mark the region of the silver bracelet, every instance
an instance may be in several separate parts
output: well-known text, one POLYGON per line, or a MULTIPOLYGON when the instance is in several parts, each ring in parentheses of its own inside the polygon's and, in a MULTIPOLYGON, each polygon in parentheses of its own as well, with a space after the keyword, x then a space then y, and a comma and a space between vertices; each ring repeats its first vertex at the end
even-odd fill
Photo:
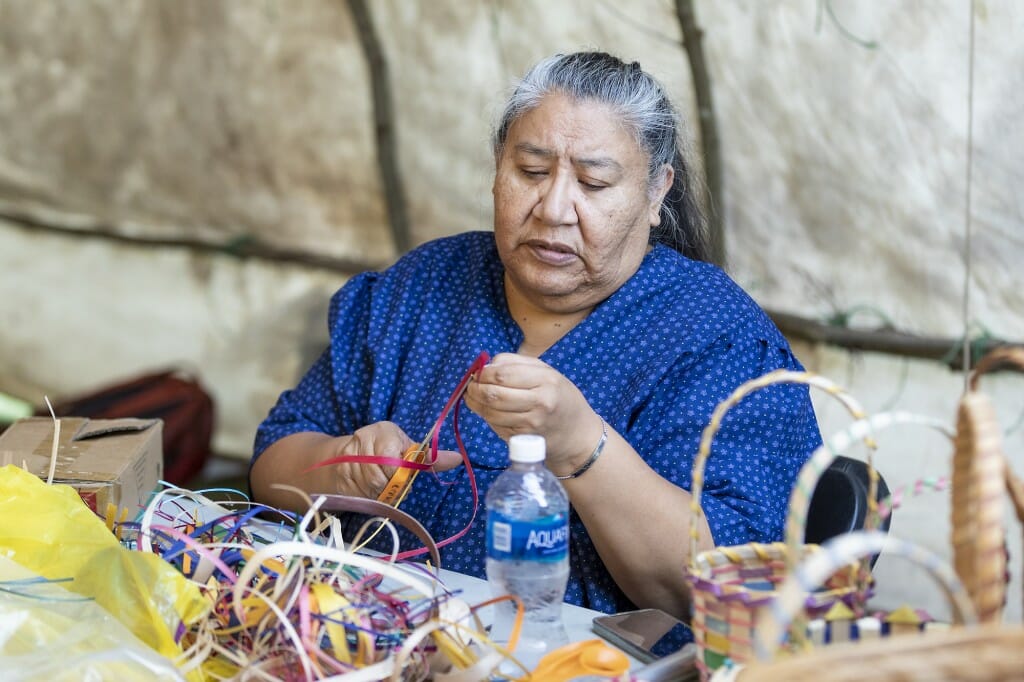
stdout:
POLYGON ((608 437, 607 424, 602 418, 602 435, 597 445, 585 463, 573 472, 567 475, 559 476, 554 476, 559 480, 575 479, 585 473, 598 459, 602 453, 608 437))

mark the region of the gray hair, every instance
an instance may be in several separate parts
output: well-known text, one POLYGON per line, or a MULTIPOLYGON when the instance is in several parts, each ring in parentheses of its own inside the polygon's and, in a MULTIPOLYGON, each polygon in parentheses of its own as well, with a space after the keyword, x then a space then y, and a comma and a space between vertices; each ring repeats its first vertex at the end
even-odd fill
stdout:
POLYGON ((571 54, 558 54, 538 62, 520 81, 506 104, 492 136, 492 145, 496 160, 500 159, 511 125, 522 116, 540 105, 545 96, 553 92, 560 92, 577 101, 593 100, 611 106, 634 135, 639 146, 648 156, 648 181, 653 188, 665 164, 671 165, 675 171, 673 183, 660 208, 661 224, 651 230, 651 242, 662 243, 696 260, 711 261, 706 222, 694 195, 695 181, 680 147, 682 141, 680 118, 661 85, 635 62, 628 64, 605 52, 578 52, 571 54))

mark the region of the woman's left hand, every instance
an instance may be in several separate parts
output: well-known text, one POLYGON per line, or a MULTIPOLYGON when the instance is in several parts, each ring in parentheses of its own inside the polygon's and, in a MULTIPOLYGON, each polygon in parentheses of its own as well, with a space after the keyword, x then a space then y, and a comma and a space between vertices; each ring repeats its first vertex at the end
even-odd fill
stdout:
MULTIPOLYGON (((564 481, 573 506, 615 582, 633 602, 641 606, 658 606, 680 617, 690 613, 688 586, 679 567, 686 562, 688 542, 665 542, 665 538, 689 538, 690 518, 689 514, 665 514, 664 509, 689 509, 691 495, 655 472, 620 434, 609 426, 603 457, 584 477, 564 481)), ((558 371, 535 357, 515 354, 498 354, 466 388, 466 405, 488 422, 497 434, 506 441, 515 434, 534 433, 545 436, 547 447, 546 466, 557 475, 568 476, 586 463, 602 436, 604 424, 575 385, 558 371)), ((706 518, 699 521, 700 550, 714 546, 706 518)))
POLYGON ((507 441, 512 435, 530 433, 545 436, 547 449, 547 466, 558 474, 568 474, 584 463, 601 436, 602 422, 577 387, 561 373, 539 359, 511 353, 503 353, 495 356, 468 386, 465 395, 466 405, 484 419, 501 438, 507 441))

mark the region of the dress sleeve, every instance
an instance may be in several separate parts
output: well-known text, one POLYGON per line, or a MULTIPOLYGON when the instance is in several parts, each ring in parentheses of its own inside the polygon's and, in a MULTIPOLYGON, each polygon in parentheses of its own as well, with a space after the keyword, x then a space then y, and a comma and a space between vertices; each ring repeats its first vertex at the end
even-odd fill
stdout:
POLYGON ((350 279, 332 298, 329 313, 329 345, 309 369, 295 388, 284 391, 257 430, 254 447, 253 462, 274 442, 294 433, 313 432, 340 435, 352 432, 363 425, 360 415, 365 414, 369 391, 372 362, 366 349, 367 330, 370 322, 373 286, 377 278, 376 273, 366 273, 350 279))
MULTIPOLYGON (((716 545, 742 544, 753 541, 768 542, 781 539, 789 496, 800 467, 822 441, 806 385, 783 384, 766 387, 746 396, 726 413, 712 444, 706 467, 701 506, 706 516, 716 545)), ((802 370, 787 345, 756 337, 737 340, 718 338, 696 358, 683 358, 664 378, 648 406, 635 421, 644 458, 661 476, 690 491, 692 483, 692 467, 702 434, 714 408, 742 383, 776 369, 802 370)))

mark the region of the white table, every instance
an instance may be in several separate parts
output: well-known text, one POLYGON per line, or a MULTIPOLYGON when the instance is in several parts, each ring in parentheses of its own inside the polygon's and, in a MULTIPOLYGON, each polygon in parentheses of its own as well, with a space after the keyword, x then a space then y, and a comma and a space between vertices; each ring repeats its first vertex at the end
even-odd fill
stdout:
MULTIPOLYGON (((460 591, 460 597, 470 605, 481 603, 492 597, 491 588, 485 580, 441 568, 440 578, 449 589, 460 591)), ((595 616, 602 615, 600 612, 569 604, 563 604, 563 622, 570 642, 579 641, 596 637, 591 628, 592 620, 595 616)), ((480 614, 486 625, 491 625, 490 620, 493 616, 489 613, 480 614)), ((637 663, 636 659, 631 659, 633 663, 637 663)))
MULTIPOLYGON (((514 655, 524 665, 532 669, 544 654, 559 647, 563 643, 567 644, 597 637, 591 629, 592 618, 602 613, 570 604, 562 604, 562 619, 567 640, 561 643, 557 642, 521 639, 514 655)), ((458 591, 458 597, 471 605, 484 602, 493 597, 490 586, 486 580, 443 569, 439 573, 440 580, 452 591, 458 591)), ((494 606, 482 609, 478 615, 485 626, 493 626, 496 614, 494 606)), ((500 627, 491 630, 490 634, 498 643, 503 643, 508 632, 500 632, 500 627)), ((503 672, 514 674, 517 670, 511 663, 506 663, 503 672)), ((630 656, 631 668, 639 663, 630 656)))
MULTIPOLYGON (((441 581, 453 591, 458 590, 463 600, 470 604, 477 604, 491 598, 490 587, 486 581, 442 568, 439 573, 441 581)), ((597 636, 590 627, 595 615, 601 615, 601 611, 597 611, 571 604, 562 604, 562 622, 565 626, 565 630, 570 642, 578 642, 585 639, 592 639, 597 636)), ((482 616, 485 625, 490 625, 489 619, 493 616, 485 612, 482 616)))
MULTIPOLYGON (((669 682, 696 679, 695 669, 685 660, 689 652, 680 652, 646 666, 630 655, 630 670, 637 678, 646 682, 669 682)), ((441 579, 449 589, 459 591, 459 597, 470 604, 477 604, 485 601, 492 597, 490 587, 485 580, 443 569, 438 573, 441 579)), ((591 628, 594 616, 603 615, 600 612, 569 604, 563 604, 563 623, 570 642, 580 641, 597 637, 591 628)), ((484 613, 480 615, 485 624, 489 626, 492 614, 484 613)))

